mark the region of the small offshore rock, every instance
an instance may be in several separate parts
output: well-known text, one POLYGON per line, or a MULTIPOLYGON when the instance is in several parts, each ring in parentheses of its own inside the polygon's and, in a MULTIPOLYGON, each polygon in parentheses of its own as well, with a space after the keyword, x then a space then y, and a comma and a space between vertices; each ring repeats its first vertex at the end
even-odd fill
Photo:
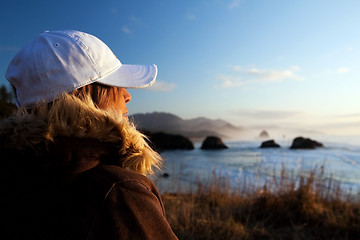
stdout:
POLYGON ((292 144, 290 148, 291 149, 314 149, 318 147, 323 147, 323 144, 314 140, 310 139, 311 138, 298 137, 294 139, 292 144))
POLYGON ((265 130, 263 130, 259 135, 260 138, 269 138, 269 135, 267 131, 265 130))
POLYGON ((259 147, 262 148, 280 148, 280 145, 278 144, 273 140, 270 140, 262 142, 261 146, 259 147))
POLYGON ((193 150, 194 148, 192 141, 185 137, 181 135, 176 135, 162 132, 158 132, 154 133, 147 132, 146 134, 149 138, 151 142, 151 145, 153 145, 155 149, 160 151, 167 150, 193 150))
POLYGON ((164 178, 168 178, 170 176, 169 173, 163 173, 160 175, 164 178))
POLYGON ((203 142, 201 148, 201 149, 206 150, 213 150, 222 149, 226 149, 228 148, 219 137, 213 136, 208 136, 203 142))

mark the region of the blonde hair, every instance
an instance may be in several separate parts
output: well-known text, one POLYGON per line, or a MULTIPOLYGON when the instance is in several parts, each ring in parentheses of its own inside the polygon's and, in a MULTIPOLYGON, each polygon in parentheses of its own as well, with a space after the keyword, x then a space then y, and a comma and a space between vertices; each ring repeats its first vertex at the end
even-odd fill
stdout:
POLYGON ((64 94, 58 99, 47 105, 42 104, 31 110, 31 112, 47 120, 48 124, 48 130, 46 136, 48 140, 53 141, 56 136, 65 136, 83 138, 92 138, 107 142, 112 142, 118 144, 119 150, 119 154, 121 158, 118 164, 125 168, 144 175, 149 175, 153 174, 155 169, 159 169, 162 162, 161 156, 150 147, 147 142, 147 137, 138 131, 133 123, 124 118, 119 110, 111 107, 111 101, 115 101, 120 89, 99 84, 91 84, 71 93, 64 94), (104 106, 109 106, 106 108, 100 108, 99 105, 104 106))
POLYGON ((113 87, 101 84, 99 84, 95 82, 96 83, 89 84, 77 89, 70 93, 70 94, 75 96, 82 100, 86 99, 86 98, 90 97, 97 107, 101 108, 105 108, 112 105, 112 103, 116 102, 121 90, 120 89, 122 88, 117 87, 113 87))

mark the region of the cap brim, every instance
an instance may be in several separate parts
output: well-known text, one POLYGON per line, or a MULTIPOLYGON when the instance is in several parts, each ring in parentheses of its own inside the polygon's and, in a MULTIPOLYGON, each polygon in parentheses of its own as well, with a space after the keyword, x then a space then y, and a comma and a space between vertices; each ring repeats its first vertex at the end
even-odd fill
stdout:
POLYGON ((105 76, 96 81, 97 82, 106 85, 118 87, 129 88, 143 88, 152 85, 155 81, 157 74, 157 65, 136 65, 122 64, 121 66, 105 76))

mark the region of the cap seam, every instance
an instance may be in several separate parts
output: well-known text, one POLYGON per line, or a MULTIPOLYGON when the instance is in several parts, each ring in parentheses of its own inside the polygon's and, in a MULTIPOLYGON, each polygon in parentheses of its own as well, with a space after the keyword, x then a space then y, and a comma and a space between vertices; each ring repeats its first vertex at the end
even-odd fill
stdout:
POLYGON ((92 55, 89 49, 86 44, 84 44, 78 36, 67 33, 67 35, 75 41, 86 53, 94 67, 98 77, 99 75, 100 77, 100 72, 98 67, 95 61, 94 60, 92 55))
MULTIPOLYGON (((44 64, 43 60, 38 52, 35 53, 36 60, 37 58, 36 65, 36 72, 38 73, 39 79, 43 87, 44 86, 48 92, 53 93, 54 91, 55 90, 51 89, 49 85, 45 83, 44 79, 48 80, 48 74, 43 70, 44 68, 44 64), (41 73, 40 71, 41 69, 41 73)), ((48 41, 46 38, 46 43, 48 43, 48 41)), ((37 42, 34 43, 37 44, 37 42)), ((38 102, 38 99, 37 100, 38 102)))

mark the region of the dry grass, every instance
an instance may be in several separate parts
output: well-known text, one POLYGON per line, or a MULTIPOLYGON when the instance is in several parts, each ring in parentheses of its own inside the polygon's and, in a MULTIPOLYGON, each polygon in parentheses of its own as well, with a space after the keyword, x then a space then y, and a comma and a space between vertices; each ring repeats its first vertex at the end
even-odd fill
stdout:
POLYGON ((184 193, 164 193, 163 198, 168 220, 179 239, 308 239, 360 239, 360 201, 358 197, 349 194, 341 190, 339 185, 330 179, 324 177, 323 168, 312 170, 306 177, 302 176, 294 177, 282 170, 281 177, 268 179, 260 188, 250 183, 242 184, 242 187, 234 191, 228 179, 213 175, 208 183, 198 183, 196 192, 184 193))

